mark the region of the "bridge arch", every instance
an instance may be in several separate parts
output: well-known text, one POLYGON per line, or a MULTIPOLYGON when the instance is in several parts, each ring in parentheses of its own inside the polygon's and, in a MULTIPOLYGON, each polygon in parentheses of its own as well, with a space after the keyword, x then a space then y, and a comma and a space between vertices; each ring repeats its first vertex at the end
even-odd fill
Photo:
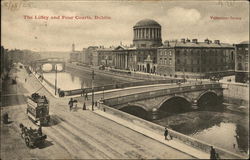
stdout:
POLYGON ((65 69, 65 63, 64 59, 60 58, 45 58, 47 59, 42 59, 34 61, 33 63, 33 67, 36 71, 51 72, 55 72, 56 69, 59 72, 63 72, 65 69), (45 68, 49 68, 44 66, 47 65, 48 67, 48 65, 52 66, 52 70, 50 66, 49 69, 45 69, 45 68))
POLYGON ((159 110, 169 113, 181 113, 189 111, 193 108, 191 108, 192 101, 191 99, 185 96, 178 95, 174 95, 176 96, 169 97, 165 99, 161 102, 159 106, 159 110))
POLYGON ((120 110, 124 112, 128 113, 146 120, 149 118, 149 114, 147 110, 147 108, 142 105, 136 104, 129 104, 125 106, 123 106, 123 107, 118 110, 120 110))
POLYGON ((219 104, 220 102, 218 94, 217 95, 216 91, 210 90, 206 90, 208 91, 205 91, 199 95, 199 97, 197 99, 197 104, 200 109, 203 108, 205 108, 211 106, 215 106, 219 104))

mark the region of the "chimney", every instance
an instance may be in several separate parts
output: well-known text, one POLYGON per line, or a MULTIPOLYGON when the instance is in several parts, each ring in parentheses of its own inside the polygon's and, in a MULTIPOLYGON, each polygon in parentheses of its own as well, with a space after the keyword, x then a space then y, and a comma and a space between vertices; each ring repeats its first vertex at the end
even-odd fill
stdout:
POLYGON ((190 42, 190 38, 189 40, 187 37, 186 42, 190 42))
POLYGON ((198 40, 196 39, 192 39, 193 44, 194 43, 198 43, 198 40))
POLYGON ((208 44, 209 44, 209 39, 205 39, 204 42, 208 44))
POLYGON ((183 43, 185 43, 185 38, 182 38, 181 41, 183 43))
POLYGON ((215 45, 216 44, 220 44, 220 40, 214 40, 215 45))

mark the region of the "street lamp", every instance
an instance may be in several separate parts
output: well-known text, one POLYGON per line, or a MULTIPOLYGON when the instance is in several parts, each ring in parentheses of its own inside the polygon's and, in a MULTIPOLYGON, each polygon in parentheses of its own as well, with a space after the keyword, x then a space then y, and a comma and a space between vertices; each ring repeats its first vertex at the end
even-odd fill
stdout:
POLYGON ((92 111, 94 111, 94 69, 92 72, 92 111))
POLYGON ((103 91, 103 101, 104 99, 104 87, 102 87, 103 91))
POLYGON ((55 94, 56 96, 57 88, 57 65, 55 65, 55 94))

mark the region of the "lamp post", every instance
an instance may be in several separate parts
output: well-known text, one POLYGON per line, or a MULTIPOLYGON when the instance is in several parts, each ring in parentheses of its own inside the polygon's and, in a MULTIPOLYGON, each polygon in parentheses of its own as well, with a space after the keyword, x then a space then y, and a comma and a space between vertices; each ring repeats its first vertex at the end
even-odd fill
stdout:
POLYGON ((57 88, 57 65, 55 65, 55 94, 56 96, 57 88))
POLYGON ((94 69, 92 72, 92 111, 94 111, 94 69))
POLYGON ((103 89, 103 100, 104 98, 104 87, 102 87, 103 89))

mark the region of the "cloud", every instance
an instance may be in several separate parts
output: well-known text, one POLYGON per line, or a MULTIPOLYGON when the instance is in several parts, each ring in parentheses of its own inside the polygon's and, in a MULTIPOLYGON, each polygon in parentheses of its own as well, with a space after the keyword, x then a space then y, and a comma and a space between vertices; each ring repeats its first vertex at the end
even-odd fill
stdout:
POLYGON ((179 7, 175 7, 170 9, 167 11, 167 16, 171 21, 172 22, 176 24, 177 25, 190 25, 194 24, 198 21, 200 20, 201 16, 200 12, 198 10, 194 9, 187 9, 179 7))
POLYGON ((219 39, 222 41, 229 39, 231 43, 236 43, 242 39, 246 39, 249 34, 249 9, 243 5, 236 8, 222 8, 213 2, 207 3, 205 2, 201 4, 197 2, 170 2, 164 1, 154 2, 148 1, 142 2, 136 1, 102 2, 96 1, 92 2, 86 1, 71 1, 67 2, 55 1, 52 2, 44 1, 33 2, 33 8, 24 8, 14 12, 9 11, 3 7, 2 14, 2 44, 7 48, 23 48, 51 50, 69 50, 73 41, 77 44, 76 48, 79 50, 90 45, 103 45, 107 46, 119 44, 121 40, 125 44, 131 44, 133 39, 133 32, 132 28, 139 20, 147 18, 156 20, 162 27, 162 40, 181 38, 197 38, 201 39, 210 38, 219 39), (24 20, 23 15, 63 16, 94 16, 94 15, 111 17, 111 20, 24 20), (228 16, 226 15, 242 17, 242 21, 211 21, 210 16, 228 16))

